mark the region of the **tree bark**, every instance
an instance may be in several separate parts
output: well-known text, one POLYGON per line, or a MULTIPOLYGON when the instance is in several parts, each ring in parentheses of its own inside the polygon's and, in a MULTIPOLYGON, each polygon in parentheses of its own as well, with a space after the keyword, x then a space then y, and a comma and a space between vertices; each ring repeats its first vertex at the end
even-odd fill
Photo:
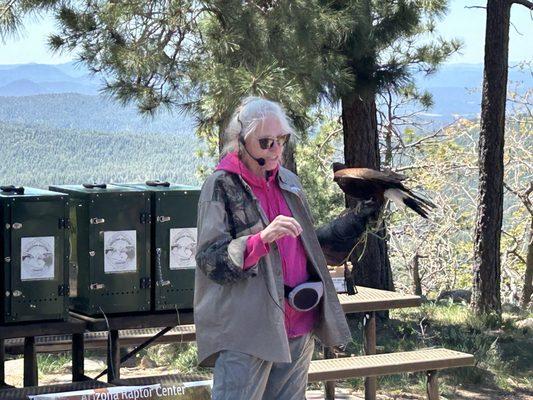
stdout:
POLYGON ((481 126, 479 144, 479 177, 477 217, 476 221, 474 250, 472 308, 479 314, 494 312, 501 316, 500 282, 501 278, 500 251, 500 243, 503 209, 503 163, 505 112, 508 65, 508 50, 511 1, 507 0, 487 0, 487 8, 483 88, 481 114, 481 126))
POLYGON ((528 250, 526 258, 526 270, 524 278, 524 286, 522 294, 521 305, 522 308, 525 309, 529 306, 533 292, 533 218, 531 221, 530 228, 528 246, 528 250))
MULTIPOLYGON (((379 170, 380 166, 379 141, 377 127, 375 93, 369 92, 365 94, 350 93, 341 97, 345 164, 349 167, 367 167, 379 170)), ((354 267, 352 272, 355 284, 386 290, 394 290, 392 275, 385 238, 386 234, 386 226, 382 223, 376 235, 368 235, 366 244, 362 244, 357 247, 351 260, 354 267)), ((347 198, 347 206, 355 207, 356 203, 353 199, 347 198)))
POLYGON ((413 288, 413 292, 415 295, 422 296, 422 289, 420 273, 419 268, 419 262, 420 256, 417 252, 415 254, 412 261, 412 270, 413 288))
POLYGON ((293 173, 297 174, 297 166, 296 162, 295 153, 296 145, 291 141, 289 141, 289 142, 284 150, 283 157, 283 166, 288 169, 292 171, 293 173))

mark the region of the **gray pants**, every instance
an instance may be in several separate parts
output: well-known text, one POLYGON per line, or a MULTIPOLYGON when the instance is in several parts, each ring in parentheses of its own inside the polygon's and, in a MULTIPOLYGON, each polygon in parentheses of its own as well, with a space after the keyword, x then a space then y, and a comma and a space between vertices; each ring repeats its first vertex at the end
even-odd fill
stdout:
POLYGON ((289 341, 292 363, 276 363, 269 361, 265 361, 250 355, 233 351, 221 351, 215 364, 212 400, 304 400, 308 378, 308 371, 314 348, 314 338, 309 333, 289 341))

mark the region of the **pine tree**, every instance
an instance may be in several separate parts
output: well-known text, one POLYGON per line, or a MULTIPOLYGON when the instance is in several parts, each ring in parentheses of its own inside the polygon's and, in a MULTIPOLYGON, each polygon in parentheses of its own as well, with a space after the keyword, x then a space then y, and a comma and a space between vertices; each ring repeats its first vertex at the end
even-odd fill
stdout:
POLYGON ((487 9, 483 87, 481 111, 481 124, 479 144, 479 170, 478 209, 476 221, 474 251, 472 308, 479 314, 495 314, 498 320, 501 316, 501 304, 500 285, 501 281, 500 244, 503 213, 503 184, 504 164, 503 159, 505 135, 505 114, 507 89, 509 33, 511 7, 514 2, 533 10, 533 3, 527 0, 487 0, 487 9))
POLYGON ((43 11, 52 10, 59 4, 59 0, 0 0, 0 43, 5 42, 9 37, 17 36, 23 27, 22 21, 25 16, 38 14, 43 11))
MULTIPOLYGON (((153 113, 160 107, 175 107, 194 112, 199 121, 199 134, 206 138, 214 155, 222 145, 221 133, 231 113, 244 95, 261 95, 283 103, 299 132, 303 134, 310 123, 309 110, 324 100, 341 104, 344 135, 345 163, 350 166, 380 168, 380 150, 376 119, 376 96, 382 89, 397 90, 410 83, 413 72, 420 69, 429 73, 460 46, 455 41, 433 40, 434 20, 445 14, 447 0, 399 0, 384 2, 376 0, 325 1, 321 0, 215 0, 200 2, 184 0, 118 0, 80 3, 63 3, 57 12, 62 32, 50 38, 51 48, 76 52, 80 61, 106 80, 105 90, 124 103, 134 101, 142 112, 153 113)), ((393 288, 383 228, 379 237, 369 236, 362 259, 357 263, 357 283, 380 288, 393 288)))

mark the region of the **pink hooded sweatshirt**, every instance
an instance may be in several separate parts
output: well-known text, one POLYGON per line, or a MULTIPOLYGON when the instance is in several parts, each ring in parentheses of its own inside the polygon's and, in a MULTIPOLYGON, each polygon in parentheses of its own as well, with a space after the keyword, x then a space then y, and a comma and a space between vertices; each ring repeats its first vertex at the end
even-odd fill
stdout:
MULTIPOLYGON (((283 196, 277 180, 278 167, 268 179, 259 177, 252 173, 238 157, 236 152, 227 154, 219 163, 216 169, 223 170, 240 175, 252 190, 269 221, 273 221, 277 215, 293 216, 283 196)), ((284 285, 294 287, 309 280, 309 275, 307 271, 307 259, 304 248, 299 237, 286 236, 275 241, 281 257, 284 285)), ((318 318, 318 308, 305 312, 298 311, 291 307, 286 300, 284 310, 286 331, 289 338, 293 338, 306 334, 312 330, 318 318)), ((260 237, 260 233, 248 237, 244 261, 244 269, 249 268, 257 263, 259 259, 270 251, 268 244, 263 243, 260 237)))

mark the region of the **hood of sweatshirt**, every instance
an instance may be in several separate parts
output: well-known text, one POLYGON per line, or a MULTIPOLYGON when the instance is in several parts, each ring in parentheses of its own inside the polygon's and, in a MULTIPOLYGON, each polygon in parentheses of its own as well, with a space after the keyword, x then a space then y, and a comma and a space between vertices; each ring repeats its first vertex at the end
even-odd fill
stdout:
POLYGON ((268 179, 255 175, 239 158, 237 152, 231 152, 224 156, 217 166, 215 170, 223 170, 240 175, 244 179, 246 183, 252 187, 264 187, 268 183, 275 181, 277 174, 279 170, 279 164, 268 179))

